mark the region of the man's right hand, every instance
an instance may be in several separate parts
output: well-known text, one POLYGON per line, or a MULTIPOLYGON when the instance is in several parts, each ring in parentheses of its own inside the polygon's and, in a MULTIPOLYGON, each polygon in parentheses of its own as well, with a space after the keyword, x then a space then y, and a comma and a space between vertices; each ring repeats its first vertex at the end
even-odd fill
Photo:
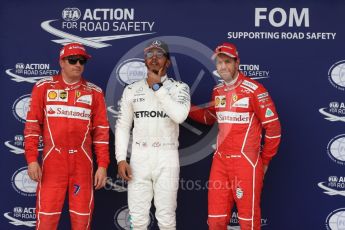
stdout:
POLYGON ((127 160, 123 160, 118 163, 118 172, 119 176, 125 180, 129 181, 130 180, 132 179, 132 175, 131 171, 130 166, 126 161, 127 160))
POLYGON ((42 177, 42 173, 41 168, 38 162, 31 162, 28 166, 28 174, 30 178, 31 179, 37 182, 41 182, 40 181, 42 177))
POLYGON ((148 75, 147 82, 150 88, 152 88, 153 84, 157 83, 161 83, 161 77, 163 69, 162 67, 158 72, 153 70, 149 70, 148 68, 147 77, 148 75))

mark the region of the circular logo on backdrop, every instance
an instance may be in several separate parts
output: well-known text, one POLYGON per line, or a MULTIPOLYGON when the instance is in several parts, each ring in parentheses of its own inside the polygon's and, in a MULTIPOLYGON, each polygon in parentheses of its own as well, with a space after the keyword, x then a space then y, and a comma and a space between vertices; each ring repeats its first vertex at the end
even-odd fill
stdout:
POLYGON ((330 83, 336 88, 340 90, 345 90, 345 60, 342 60, 332 65, 330 69, 329 70, 328 75, 330 83))
MULTIPOLYGON (((131 226, 131 221, 130 223, 131 218, 129 214, 129 211, 128 206, 125 206, 117 210, 114 216, 114 223, 117 229, 122 230, 128 230, 132 229, 131 226)), ((154 217, 152 213, 150 211, 150 221, 148 227, 150 230, 154 223, 154 217)))
POLYGON ((34 181, 29 178, 27 167, 23 167, 19 169, 12 175, 12 177, 11 182, 14 189, 20 194, 24 196, 35 196, 36 194, 37 182, 34 181))
MULTIPOLYGON (((106 90, 106 100, 108 108, 108 115, 111 129, 114 132, 116 121, 118 117, 120 100, 125 86, 132 83, 145 78, 147 74, 147 70, 143 59, 144 53, 144 48, 149 41, 156 39, 165 41, 169 46, 171 66, 167 70, 174 73, 167 76, 186 82, 190 87, 191 97, 196 93, 200 93, 194 98, 198 99, 204 96, 209 100, 211 96, 212 87, 217 84, 219 79, 213 76, 212 72, 215 68, 214 64, 211 58, 213 51, 209 48, 198 41, 183 37, 173 36, 165 36, 146 40, 140 43, 131 49, 122 57, 114 68, 109 79, 106 90), (198 92, 198 85, 203 80, 203 87, 207 86, 210 90, 210 95, 205 95, 205 88, 201 88, 198 92)), ((216 125, 207 128, 192 126, 195 125, 186 121, 181 125, 179 154, 181 166, 189 165, 198 162, 214 152, 214 145, 216 141, 217 129, 216 125)))
POLYGON ((345 230, 345 208, 342 208, 335 210, 328 215, 326 219, 326 229, 331 230, 345 230))
POLYGON ((28 94, 20 97, 15 101, 12 107, 13 114, 20 122, 25 123, 26 119, 27 113, 28 112, 31 100, 31 98, 30 94, 28 94))
POLYGON ((146 77, 147 73, 147 69, 144 62, 144 59, 136 58, 132 58, 134 59, 129 59, 119 64, 116 70, 116 75, 120 81, 124 85, 132 84, 133 83, 146 77))
POLYGON ((327 149, 329 157, 335 162, 341 165, 344 165, 345 163, 345 134, 341 134, 333 138, 328 144, 327 149))

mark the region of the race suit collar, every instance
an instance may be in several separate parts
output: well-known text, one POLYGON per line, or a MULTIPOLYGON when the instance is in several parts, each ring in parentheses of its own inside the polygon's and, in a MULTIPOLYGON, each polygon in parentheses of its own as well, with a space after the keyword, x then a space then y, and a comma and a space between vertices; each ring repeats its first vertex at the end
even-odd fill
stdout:
POLYGON ((228 83, 224 81, 224 83, 226 86, 230 86, 234 85, 236 81, 237 81, 239 76, 239 72, 238 72, 235 78, 229 82, 228 83))
POLYGON ((70 90, 78 88, 83 84, 85 80, 82 78, 80 78, 80 80, 78 82, 70 84, 66 82, 65 81, 62 76, 63 75, 58 75, 58 79, 61 86, 66 90, 70 90))
POLYGON ((165 83, 164 82, 167 78, 167 74, 165 74, 165 75, 161 77, 161 83, 165 83))
MULTIPOLYGON (((161 77, 161 83, 163 83, 167 80, 165 79, 168 79, 167 74, 165 74, 165 75, 161 77)), ((145 80, 145 84, 148 86, 147 80, 147 76, 144 80, 145 80)))

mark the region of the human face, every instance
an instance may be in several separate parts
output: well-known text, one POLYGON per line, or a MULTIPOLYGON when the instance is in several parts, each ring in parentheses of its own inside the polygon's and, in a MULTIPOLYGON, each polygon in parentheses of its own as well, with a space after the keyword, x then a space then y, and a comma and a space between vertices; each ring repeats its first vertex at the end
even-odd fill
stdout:
POLYGON ((66 82, 71 83, 72 83, 79 80, 84 70, 84 63, 85 65, 87 59, 85 57, 78 55, 74 55, 76 56, 69 56, 61 60, 60 61, 61 72, 63 77, 66 82))
POLYGON ((145 52, 145 63, 148 69, 154 72, 156 72, 156 75, 161 69, 161 73, 163 77, 166 73, 166 69, 169 67, 170 63, 170 62, 166 55, 161 49, 154 48, 145 52))
POLYGON ((224 54, 218 54, 216 58, 216 65, 217 71, 218 73, 225 82, 230 82, 236 77, 238 73, 239 63, 239 59, 235 59, 228 56, 224 54))

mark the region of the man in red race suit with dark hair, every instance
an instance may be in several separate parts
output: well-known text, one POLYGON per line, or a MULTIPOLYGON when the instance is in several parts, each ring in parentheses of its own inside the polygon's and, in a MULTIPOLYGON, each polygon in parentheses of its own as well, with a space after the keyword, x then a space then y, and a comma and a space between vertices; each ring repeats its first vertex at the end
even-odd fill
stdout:
POLYGON ((100 88, 82 78, 85 64, 90 57, 83 46, 77 43, 71 43, 61 49, 59 62, 61 71, 59 75, 43 79, 37 82, 32 91, 30 108, 28 113, 24 131, 25 135, 25 155, 28 165, 28 173, 30 178, 38 182, 36 209, 37 220, 36 229, 57 229, 58 224, 65 198, 66 192, 68 190, 69 207, 72 229, 90 229, 94 201, 93 190, 102 188, 105 184, 107 167, 109 163, 109 152, 108 148, 109 134, 109 129, 103 92, 100 88), (44 146, 41 166, 38 162, 38 145, 41 134, 43 138, 44 146), (97 157, 98 168, 93 178, 93 161, 92 146, 97 157))
POLYGON ((217 142, 217 148, 214 156, 209 179, 208 202, 208 224, 210 230, 226 230, 229 223, 233 206, 236 202, 241 230, 261 229, 261 217, 260 200, 264 174, 272 157, 276 154, 280 142, 281 130, 277 112, 270 96, 265 88, 259 83, 243 75, 239 70, 239 56, 236 46, 230 43, 223 43, 216 48, 212 57, 215 61, 217 71, 223 82, 214 87, 211 102, 207 108, 192 107, 190 117, 199 122, 210 125, 218 121, 219 127, 217 142), (263 136, 264 143, 261 149, 261 140, 263 136))

